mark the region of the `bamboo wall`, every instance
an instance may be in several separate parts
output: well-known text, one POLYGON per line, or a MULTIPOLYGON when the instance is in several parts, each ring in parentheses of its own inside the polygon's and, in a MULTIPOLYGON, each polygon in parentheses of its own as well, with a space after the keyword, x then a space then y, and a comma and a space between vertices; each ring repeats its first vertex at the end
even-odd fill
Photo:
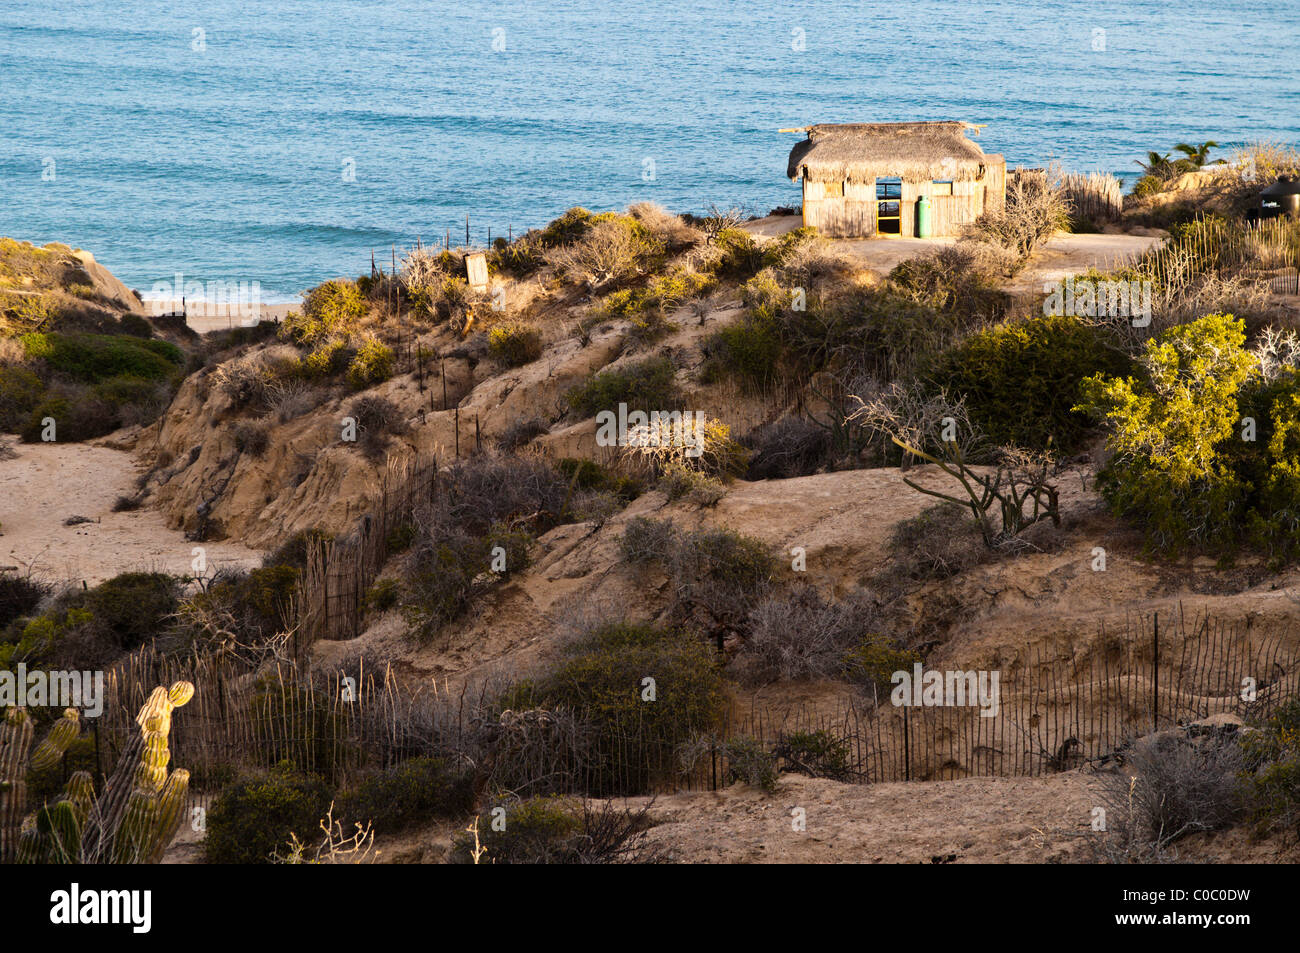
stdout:
MULTIPOLYGON (((1000 155, 990 156, 982 179, 952 182, 952 195, 937 195, 933 182, 902 182, 901 234, 906 237, 916 237, 916 203, 922 195, 930 199, 932 233, 934 237, 956 236, 988 207, 1001 207, 1005 200, 1005 162, 1000 155)), ((876 181, 833 183, 810 181, 806 177, 803 181, 803 222, 805 226, 816 227, 824 236, 836 238, 864 238, 876 236, 876 181)))

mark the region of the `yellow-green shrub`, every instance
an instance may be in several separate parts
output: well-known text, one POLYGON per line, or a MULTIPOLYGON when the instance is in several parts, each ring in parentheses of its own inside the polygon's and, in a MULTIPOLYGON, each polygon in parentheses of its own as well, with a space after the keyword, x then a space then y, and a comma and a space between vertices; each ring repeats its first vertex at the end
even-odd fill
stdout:
POLYGON ((543 349, 541 334, 536 329, 517 322, 510 322, 492 328, 488 334, 489 351, 492 356, 508 366, 517 367, 535 360, 541 356, 543 349))
POLYGON ((325 282, 308 292, 301 312, 292 312, 286 316, 281 334, 300 344, 309 345, 334 335, 346 336, 352 333, 367 311, 365 297, 356 282, 345 279, 334 279, 325 282))
POLYGON ((393 376, 395 359, 391 348, 376 338, 369 338, 359 347, 348 365, 347 374, 348 384, 355 390, 362 390, 388 380, 393 376))

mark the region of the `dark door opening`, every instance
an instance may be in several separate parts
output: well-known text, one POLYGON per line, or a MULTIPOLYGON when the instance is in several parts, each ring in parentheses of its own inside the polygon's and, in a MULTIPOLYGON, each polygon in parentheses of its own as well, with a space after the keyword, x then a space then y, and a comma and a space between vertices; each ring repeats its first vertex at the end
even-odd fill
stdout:
POLYGON ((876 202, 877 206, 876 225, 877 234, 888 235, 901 235, 901 205, 902 183, 900 177, 882 177, 876 179, 876 202))

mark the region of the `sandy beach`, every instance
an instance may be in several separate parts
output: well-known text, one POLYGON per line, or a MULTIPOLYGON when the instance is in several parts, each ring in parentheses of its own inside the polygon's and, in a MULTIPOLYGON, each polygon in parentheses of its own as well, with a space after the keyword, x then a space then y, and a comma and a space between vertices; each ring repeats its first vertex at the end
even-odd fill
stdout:
MULTIPOLYGON (((250 307, 245 305, 209 304, 205 302, 192 300, 184 303, 184 309, 189 327, 199 334, 253 324, 260 320, 282 321, 287 313, 301 307, 297 302, 264 303, 250 307)), ((155 315, 182 311, 182 300, 147 299, 142 306, 147 314, 155 315)))
MULTIPOLYGON (((146 508, 125 512, 111 511, 117 497, 135 493, 138 470, 130 453, 100 444, 14 444, 8 445, 17 456, 0 462, 0 568, 32 569, 36 574, 55 582, 96 584, 123 572, 138 570, 190 575, 195 545, 180 532, 167 527, 162 512, 146 508), (84 518, 87 522, 65 525, 71 518, 84 518)), ((209 573, 223 567, 255 567, 262 553, 232 542, 202 544, 209 573)))

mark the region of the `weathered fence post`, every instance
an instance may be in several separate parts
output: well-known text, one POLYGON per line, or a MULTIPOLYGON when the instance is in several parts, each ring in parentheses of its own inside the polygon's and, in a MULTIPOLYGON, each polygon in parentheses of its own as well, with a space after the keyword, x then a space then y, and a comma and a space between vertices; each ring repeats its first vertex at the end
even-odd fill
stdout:
POLYGON ((1158 730, 1159 686, 1159 669, 1160 657, 1158 612, 1153 617, 1153 730, 1158 730))

